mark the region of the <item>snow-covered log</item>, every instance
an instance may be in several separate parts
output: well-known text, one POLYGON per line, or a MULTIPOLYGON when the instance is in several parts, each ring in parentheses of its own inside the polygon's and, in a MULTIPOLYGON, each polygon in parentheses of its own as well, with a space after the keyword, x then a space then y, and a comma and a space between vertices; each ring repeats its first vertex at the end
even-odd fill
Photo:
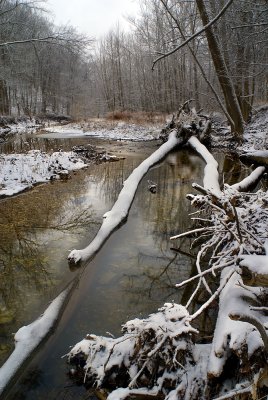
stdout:
POLYGON ((234 189, 240 191, 246 191, 251 190, 257 185, 264 173, 266 169, 265 167, 258 167, 247 177, 240 182, 237 183, 231 186, 234 189))
MULTIPOLYGON (((232 319, 228 316, 242 313, 248 315, 255 313, 255 317, 262 318, 263 324, 267 319, 263 316, 261 317, 257 311, 252 311, 250 305, 256 298, 261 296, 261 288, 249 289, 241 284, 241 277, 236 271, 227 283, 220 296, 219 311, 213 339, 212 346, 208 367, 208 374, 212 377, 218 377, 222 374, 224 366, 232 351, 240 358, 243 352, 243 362, 245 362, 245 356, 248 361, 257 349, 263 347, 263 342, 259 333, 253 325, 238 320, 232 319)), ((222 272, 221 280, 225 277, 231 267, 227 267, 222 272)))
POLYGON ((206 164, 204 171, 204 176, 203 180, 204 184, 204 188, 219 198, 222 194, 219 183, 218 164, 216 160, 203 144, 201 144, 197 137, 193 136, 187 141, 201 156, 204 160, 206 164))
POLYGON ((40 317, 29 325, 21 327, 16 333, 14 337, 15 341, 15 349, 5 363, 0 369, 0 395, 11 380, 24 363, 30 356, 32 353, 52 330, 65 306, 73 289, 77 283, 76 278, 68 287, 55 298, 40 317))
MULTIPOLYGON (((230 186, 224 185, 222 191, 220 186, 217 162, 199 139, 200 133, 194 124, 188 127, 177 122, 174 115, 170 126, 166 127, 165 134, 173 127, 181 132, 181 143, 187 143, 199 153, 206 163, 204 174, 204 187, 193 185, 200 193, 187 195, 191 202, 203 215, 194 218, 196 223, 199 219, 201 223, 187 232, 175 235, 170 239, 177 240, 188 235, 200 235, 203 239, 196 258, 196 275, 175 285, 179 288, 190 282, 196 281, 196 286, 185 306, 167 303, 156 313, 143 320, 137 319, 127 322, 124 326, 124 335, 116 339, 90 335, 71 350, 68 360, 75 364, 76 372, 83 371, 83 378, 86 383, 110 390, 107 400, 140 399, 150 398, 170 400, 220 400, 242 396, 257 398, 268 394, 268 369, 267 365, 268 329, 267 305, 268 291, 259 280, 255 288, 243 281, 245 268, 255 276, 265 276, 267 271, 268 237, 268 193, 261 190, 255 193, 244 192, 259 180, 264 171, 263 167, 258 168, 240 183, 230 186), (204 311, 218 303, 218 313, 212 343, 200 344, 194 343, 199 334, 192 326, 204 311), (195 298, 204 286, 207 292, 205 302, 190 314, 189 310, 195 298), (214 279, 212 286, 207 277, 214 279)), ((180 116, 184 116, 184 111, 180 109, 180 116)))
POLYGON ((264 255, 255 254, 245 255, 241 256, 239 263, 242 271, 241 275, 244 282, 245 283, 250 286, 261 286, 268 287, 268 240, 265 244, 265 250, 266 254, 264 255))
POLYGON ((182 143, 182 138, 177 136, 177 131, 175 130, 169 135, 169 140, 138 166, 131 174, 124 183, 121 192, 120 192, 117 200, 111 210, 105 213, 103 217, 104 219, 100 229, 94 239, 86 248, 79 250, 72 250, 68 257, 69 262, 77 263, 81 261, 89 260, 101 247, 106 240, 113 231, 127 216, 136 192, 138 186, 141 180, 151 167, 163 158, 174 148, 182 143))

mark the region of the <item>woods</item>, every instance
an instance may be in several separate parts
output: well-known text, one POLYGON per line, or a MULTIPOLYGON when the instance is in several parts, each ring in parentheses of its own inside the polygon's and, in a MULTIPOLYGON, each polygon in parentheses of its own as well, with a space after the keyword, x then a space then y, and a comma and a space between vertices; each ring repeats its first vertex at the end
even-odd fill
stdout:
POLYGON ((267 102, 267 54, 265 50, 267 41, 267 9, 265 1, 254 2, 242 1, 217 2, 160 0, 147 0, 142 2, 139 16, 130 18, 133 26, 131 32, 125 32, 118 26, 98 40, 81 35, 71 26, 58 27, 53 24, 43 2, 34 2, 5 0, 0 3, 1 57, 0 112, 5 115, 23 115, 34 116, 40 113, 68 114, 77 118, 102 115, 108 112, 123 111, 172 112, 188 98, 194 98, 197 109, 222 110, 234 131, 240 138, 245 124, 251 116, 253 103, 267 102), (203 28, 209 24, 209 29, 203 28))
POLYGON ((85 93, 85 81, 87 81, 88 68, 84 53, 92 41, 77 33, 75 29, 69 26, 57 27, 52 24, 48 14, 44 10, 44 3, 36 1, 31 2, 25 1, 5 1, 0 2, 0 50, 1 54, 0 85, 0 114, 5 115, 25 115, 29 117, 35 117, 39 114, 53 113, 75 115, 79 104, 82 109, 85 93))

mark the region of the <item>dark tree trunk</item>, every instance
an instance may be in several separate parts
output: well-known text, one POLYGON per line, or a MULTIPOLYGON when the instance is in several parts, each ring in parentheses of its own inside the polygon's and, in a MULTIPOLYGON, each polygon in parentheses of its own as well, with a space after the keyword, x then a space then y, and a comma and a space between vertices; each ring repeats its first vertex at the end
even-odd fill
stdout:
POLYGON ((3 115, 9 115, 10 111, 10 107, 8 93, 6 83, 3 79, 0 79, 0 113, 3 115))
MULTIPOLYGON (((225 100, 227 110, 233 121, 230 121, 232 130, 236 135, 238 139, 243 135, 244 122, 240 106, 237 98, 232 80, 231 80, 227 66, 217 38, 211 26, 205 31, 208 44, 209 48, 215 69, 225 100)), ((209 23, 209 19, 204 0, 196 0, 196 2, 201 18, 203 25, 207 25, 209 23)))

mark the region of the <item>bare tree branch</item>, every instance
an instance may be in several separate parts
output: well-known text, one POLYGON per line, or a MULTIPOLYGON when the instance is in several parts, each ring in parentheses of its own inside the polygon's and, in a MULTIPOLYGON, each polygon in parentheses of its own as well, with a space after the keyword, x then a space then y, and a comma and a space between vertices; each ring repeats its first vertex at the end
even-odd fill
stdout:
POLYGON ((169 52, 166 53, 159 57, 155 60, 153 61, 152 70, 153 70, 156 63, 162 59, 167 57, 173 54, 186 45, 192 40, 196 37, 203 33, 206 30, 212 26, 224 13, 229 7, 232 4, 233 0, 229 0, 228 2, 217 15, 214 19, 213 19, 201 29, 178 46, 169 52))

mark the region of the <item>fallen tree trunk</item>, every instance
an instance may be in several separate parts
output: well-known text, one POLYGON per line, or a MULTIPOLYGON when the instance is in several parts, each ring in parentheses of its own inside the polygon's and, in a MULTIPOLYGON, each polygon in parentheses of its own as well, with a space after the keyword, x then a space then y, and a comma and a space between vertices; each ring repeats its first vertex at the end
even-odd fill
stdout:
POLYGON ((248 255, 242 256, 239 261, 239 265, 242 271, 241 274, 244 283, 249 286, 259 286, 268 287, 268 241, 265 246, 266 254, 264 255, 248 255))
MULTIPOLYGON (((204 129, 202 119, 195 111, 189 109, 189 100, 182 105, 176 119, 174 115, 169 123, 162 131, 161 136, 164 144, 149 157, 140 164, 132 173, 125 182, 116 202, 111 210, 104 214, 104 220, 99 231, 94 239, 86 248, 79 250, 72 250, 68 256, 68 262, 76 264, 80 262, 90 260, 97 252, 105 242, 112 232, 126 219, 133 200, 138 186, 141 180, 151 167, 162 159, 172 150, 177 147, 182 147, 192 135, 198 135, 202 133, 204 129)), ((206 127, 206 138, 208 134, 208 128, 206 127)))
MULTIPOLYGON (((201 246, 196 259, 196 276, 178 284, 178 288, 194 280, 197 284, 185 306, 169 303, 147 318, 128 321, 123 328, 123 335, 117 339, 91 335, 75 346, 69 354, 69 361, 74 364, 78 370, 84 369, 86 383, 101 388, 109 388, 111 392, 106 400, 115 400, 146 398, 162 398, 166 400, 204 400, 232 398, 239 394, 254 397, 268 395, 267 370, 267 338, 266 329, 268 322, 266 302, 268 297, 268 292, 262 283, 256 287, 252 287, 242 282, 244 268, 257 276, 266 275, 268 249, 265 240, 268 236, 268 194, 262 191, 249 195, 243 192, 258 181, 264 172, 263 168, 255 170, 248 178, 232 186, 225 185, 222 190, 219 180, 218 165, 215 159, 197 138, 202 137, 202 129, 197 128, 195 121, 188 124, 190 112, 185 112, 183 107, 179 112, 180 122, 173 116, 170 126, 166 127, 163 136, 164 141, 169 130, 176 130, 181 139, 180 144, 188 144, 200 154, 206 163, 204 174, 204 186, 193 185, 202 194, 192 194, 188 196, 191 202, 207 218, 200 218, 201 225, 188 232, 173 236, 171 239, 176 240, 193 233, 207 235, 208 239, 201 246), (194 342, 199 332, 191 326, 207 308, 219 301, 219 310, 212 342, 208 344, 198 344, 194 342), (190 315, 189 309, 194 298, 199 292, 203 285, 209 295, 205 302, 190 315), (209 275, 214 277, 216 287, 212 290, 207 279, 209 275), (210 255, 209 261, 204 261, 206 254, 210 255)), ((191 117, 199 118, 196 113, 192 112, 191 117)))
POLYGON ((138 186, 141 180, 151 167, 163 158, 174 148, 183 144, 185 140, 183 136, 179 135, 179 138, 176 129, 169 135, 169 140, 165 143, 149 157, 140 164, 132 173, 124 183, 121 192, 120 192, 117 200, 111 210, 104 214, 103 218, 104 218, 102 225, 93 241, 85 248, 80 250, 72 250, 68 257, 69 263, 77 263, 83 261, 87 261, 93 257, 105 242, 112 232, 126 219, 133 200, 138 186))
POLYGON ((263 274, 258 272, 258 273, 253 272, 247 267, 242 267, 242 269, 241 276, 244 284, 250 286, 257 286, 268 287, 268 272, 267 272, 263 274))

